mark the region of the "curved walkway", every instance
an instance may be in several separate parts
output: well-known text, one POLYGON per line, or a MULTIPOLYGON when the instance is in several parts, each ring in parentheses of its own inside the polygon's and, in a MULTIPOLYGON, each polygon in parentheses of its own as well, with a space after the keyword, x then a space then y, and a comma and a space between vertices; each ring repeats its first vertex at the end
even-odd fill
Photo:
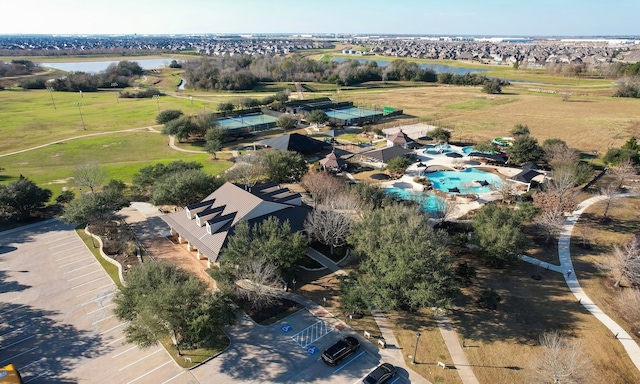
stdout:
MULTIPOLYGON (((530 257, 522 256, 522 260, 530 263, 539 265, 544 268, 562 273, 569 288, 581 304, 612 332, 612 337, 616 337, 625 349, 630 358, 638 370, 640 370, 640 347, 626 331, 605 313, 589 298, 581 287, 573 267, 570 252, 571 233, 575 224, 586 208, 593 204, 606 199, 604 196, 595 196, 584 201, 578 205, 578 209, 573 212, 568 216, 562 229, 558 244, 558 253, 560 262, 560 266, 555 265, 540 261, 530 257)), ((637 196, 637 194, 619 194, 614 197, 628 197, 637 196)))
POLYGON ((71 137, 51 142, 45 144, 30 148, 25 149, 3 154, 0 154, 0 157, 4 157, 22 153, 38 149, 44 148, 51 145, 62 143, 69 141, 88 137, 104 135, 115 133, 138 132, 146 132, 159 133, 159 131, 155 130, 153 126, 134 128, 122 130, 103 132, 93 133, 71 137))

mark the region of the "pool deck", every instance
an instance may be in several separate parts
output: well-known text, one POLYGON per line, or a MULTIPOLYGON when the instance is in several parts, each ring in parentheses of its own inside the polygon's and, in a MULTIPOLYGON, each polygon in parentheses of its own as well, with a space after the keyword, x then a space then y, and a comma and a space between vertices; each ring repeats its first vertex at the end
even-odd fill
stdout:
MULTIPOLYGON (((424 185, 412 181, 415 176, 428 176, 430 172, 445 170, 458 170, 462 171, 468 168, 489 168, 494 169, 506 179, 514 176, 520 172, 520 168, 511 168, 484 164, 466 157, 458 158, 453 158, 442 155, 436 155, 432 156, 424 154, 424 147, 413 151, 419 159, 427 167, 418 167, 419 162, 411 165, 400 179, 382 182, 381 186, 387 188, 392 188, 410 189, 416 191, 424 191, 424 185)), ((491 201, 499 200, 503 196, 498 192, 492 192, 478 194, 478 200, 473 200, 454 194, 449 194, 449 198, 455 202, 455 209, 452 218, 457 218, 463 216, 470 211, 480 208, 484 204, 491 201)), ((461 147, 451 145, 451 147, 461 152, 461 147)))

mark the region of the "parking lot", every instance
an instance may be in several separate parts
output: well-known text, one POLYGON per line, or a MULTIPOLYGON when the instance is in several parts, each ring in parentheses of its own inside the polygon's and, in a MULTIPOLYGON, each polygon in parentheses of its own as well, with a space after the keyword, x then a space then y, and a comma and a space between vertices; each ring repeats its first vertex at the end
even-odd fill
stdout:
POLYGON ((160 345, 144 350, 125 342, 123 331, 125 324, 118 321, 111 312, 112 299, 117 288, 72 228, 56 220, 31 228, 0 233, 0 365, 12 363, 20 370, 24 383, 197 383, 191 373, 180 368, 160 345))
MULTIPOLYGON (((344 360, 336 366, 329 366, 321 360, 321 352, 340 339, 350 334, 348 328, 340 332, 335 326, 335 318, 317 318, 304 309, 270 326, 255 325, 249 318, 245 317, 228 332, 232 338, 232 345, 222 354, 208 363, 193 370, 194 375, 201 383, 208 382, 270 383, 360 383, 367 373, 381 363, 378 348, 366 341, 362 341, 362 347, 354 354, 344 360)), ((401 370, 398 375, 388 382, 393 384, 409 383, 407 372, 401 370)))
MULTIPOLYGON (((270 326, 258 326, 245 316, 228 331, 233 343, 221 355, 190 371, 180 368, 160 345, 144 350, 125 342, 123 330, 126 324, 119 322, 111 311, 116 287, 72 228, 58 221, 52 221, 33 227, 0 233, 0 366, 12 363, 20 370, 25 383, 244 383, 357 383, 382 361, 377 347, 363 340, 360 350, 334 367, 326 365, 320 358, 322 351, 349 334, 349 328, 339 331, 333 317, 320 318, 302 310, 270 326)), ((401 371, 390 383, 409 383, 406 371, 401 371)))

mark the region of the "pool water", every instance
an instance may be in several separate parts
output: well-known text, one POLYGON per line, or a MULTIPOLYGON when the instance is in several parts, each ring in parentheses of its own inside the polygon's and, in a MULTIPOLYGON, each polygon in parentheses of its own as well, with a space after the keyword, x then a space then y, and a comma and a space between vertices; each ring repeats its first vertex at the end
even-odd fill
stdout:
POLYGON ((422 210, 426 212, 435 212, 442 209, 442 204, 444 203, 444 199, 429 193, 424 192, 418 192, 406 189, 398 188, 386 188, 387 192, 395 195, 399 198, 403 200, 407 200, 422 201, 422 210))
POLYGON ((503 180, 497 175, 472 168, 468 168, 464 171, 442 171, 425 174, 433 184, 433 188, 446 192, 453 188, 458 188, 461 194, 472 194, 489 193, 493 191, 492 187, 498 186, 503 180), (481 185, 478 181, 485 181, 489 183, 485 186, 481 185))
POLYGON ((472 146, 463 147, 459 149, 454 148, 447 144, 440 144, 436 145, 430 144, 432 145, 427 145, 423 152, 425 154, 432 155, 436 155, 449 153, 454 152, 460 153, 466 155, 474 151, 472 146))

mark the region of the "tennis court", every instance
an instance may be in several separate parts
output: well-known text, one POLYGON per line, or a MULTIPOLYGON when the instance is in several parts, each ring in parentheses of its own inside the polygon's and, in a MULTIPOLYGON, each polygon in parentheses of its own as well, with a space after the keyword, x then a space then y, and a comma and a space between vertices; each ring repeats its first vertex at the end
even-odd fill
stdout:
POLYGON ((350 108, 341 109, 335 110, 336 109, 327 110, 326 113, 328 117, 333 118, 344 120, 348 120, 356 118, 364 118, 374 116, 378 116, 383 114, 383 112, 364 108, 352 107, 350 108))
POLYGON ((256 114, 254 115, 248 115, 232 117, 229 117, 218 119, 218 123, 223 129, 231 131, 247 130, 248 131, 263 130, 273 128, 278 118, 263 114, 256 114))

